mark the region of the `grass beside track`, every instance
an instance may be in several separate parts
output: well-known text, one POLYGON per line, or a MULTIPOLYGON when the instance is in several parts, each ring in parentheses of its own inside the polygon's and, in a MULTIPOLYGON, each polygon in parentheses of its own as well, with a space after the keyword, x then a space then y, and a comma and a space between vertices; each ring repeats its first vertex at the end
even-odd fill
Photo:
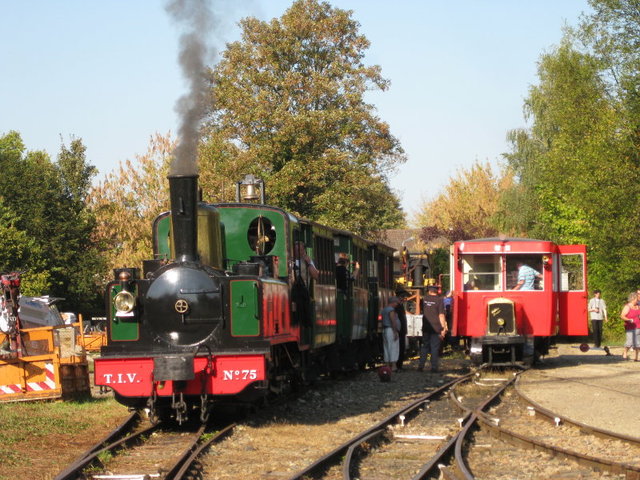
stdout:
POLYGON ((46 479, 52 478, 83 451, 93 445, 123 420, 128 414, 127 409, 116 402, 111 396, 107 398, 92 398, 76 401, 48 401, 0 403, 0 476, 0 480, 19 478, 46 479), (16 471, 22 471, 24 476, 15 478, 16 471))

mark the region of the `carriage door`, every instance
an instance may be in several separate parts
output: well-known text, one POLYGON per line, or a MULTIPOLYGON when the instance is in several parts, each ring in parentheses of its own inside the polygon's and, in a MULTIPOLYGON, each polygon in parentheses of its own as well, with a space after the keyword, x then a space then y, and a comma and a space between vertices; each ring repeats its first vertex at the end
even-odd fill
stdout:
POLYGON ((559 335, 588 335, 587 310, 587 299, 588 295, 586 277, 586 245, 559 245, 559 268, 555 270, 559 276, 558 280, 559 308, 559 335))

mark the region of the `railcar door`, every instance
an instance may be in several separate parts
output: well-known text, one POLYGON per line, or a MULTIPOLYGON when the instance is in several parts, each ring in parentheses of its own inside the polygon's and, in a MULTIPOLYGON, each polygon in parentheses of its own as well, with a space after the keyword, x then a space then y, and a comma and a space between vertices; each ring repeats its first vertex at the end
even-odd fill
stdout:
POLYGON ((557 282, 559 301, 559 335, 588 335, 587 310, 587 296, 588 298, 586 271, 586 245, 559 245, 559 268, 555 269, 558 275, 557 282))

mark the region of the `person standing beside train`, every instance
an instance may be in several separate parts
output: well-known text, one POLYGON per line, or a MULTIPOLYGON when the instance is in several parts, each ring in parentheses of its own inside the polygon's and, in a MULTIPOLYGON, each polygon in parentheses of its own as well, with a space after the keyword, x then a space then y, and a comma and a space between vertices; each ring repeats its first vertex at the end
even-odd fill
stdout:
POLYGON ((628 296, 628 302, 622 309, 620 316, 624 321, 624 327, 626 336, 622 358, 627 359, 629 355, 629 350, 633 349, 635 353, 634 360, 638 361, 639 348, 637 336, 640 324, 640 306, 638 306, 638 294, 634 292, 628 296))
POLYGON ((451 335, 453 324, 453 291, 448 291, 445 296, 443 300, 445 311, 445 317, 448 331, 446 337, 446 342, 450 345, 453 350, 459 350, 459 337, 451 335))
POLYGON ((399 352, 399 333, 400 327, 398 318, 395 309, 400 303, 399 297, 393 296, 388 299, 387 305, 383 308, 381 312, 383 332, 383 345, 384 361, 391 370, 395 370, 395 364, 398 360, 399 352))
POLYGON ((443 299, 438 294, 438 287, 435 285, 429 285, 427 289, 427 294, 424 298, 423 303, 422 341, 418 371, 423 371, 426 361, 427 353, 430 353, 431 373, 437 373, 439 369, 439 351, 441 342, 444 338, 448 330, 445 315, 445 311, 443 299))
POLYGON ((403 297, 399 297, 399 302, 395 309, 396 314, 398 318, 399 326, 399 354, 397 362, 396 361, 397 371, 402 370, 406 354, 406 339, 408 331, 406 312, 403 301, 403 297))
POLYGON ((603 327, 603 322, 608 321, 606 303, 601 297, 601 291, 597 289, 593 292, 594 296, 590 300, 588 306, 588 311, 590 316, 594 338, 594 347, 598 348, 601 346, 603 327))

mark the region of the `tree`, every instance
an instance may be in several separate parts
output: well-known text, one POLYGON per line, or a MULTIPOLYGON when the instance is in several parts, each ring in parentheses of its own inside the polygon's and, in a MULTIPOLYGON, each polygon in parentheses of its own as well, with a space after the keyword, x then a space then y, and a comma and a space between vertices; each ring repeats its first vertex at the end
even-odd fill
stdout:
POLYGON ((477 162, 469 170, 461 169, 449 183, 441 194, 433 200, 423 204, 414 221, 418 225, 424 227, 432 227, 435 231, 425 231, 423 240, 428 241, 440 235, 457 237, 452 240, 467 238, 479 238, 496 236, 499 232, 495 218, 499 210, 499 201, 501 194, 513 186, 513 173, 508 169, 501 171, 496 175, 488 163, 483 165, 477 162))
POLYGON ((109 270, 118 267, 141 267, 142 260, 152 258, 152 221, 159 213, 169 210, 169 197, 167 176, 171 159, 177 142, 168 135, 155 134, 150 140, 147 153, 136 157, 137 164, 128 160, 119 166, 118 170, 109 174, 90 191, 87 201, 97 222, 93 239, 99 245, 103 252, 107 270, 103 272, 101 281, 106 282, 110 277, 109 270))
POLYGON ((523 183, 533 190, 540 207, 538 221, 533 230, 542 236, 561 242, 570 243, 593 241, 598 233, 596 227, 610 222, 612 218, 621 218, 632 213, 637 196, 634 187, 638 179, 637 169, 628 157, 633 149, 629 130, 618 112, 618 105, 607 93, 606 84, 600 80, 601 64, 593 56, 576 51, 567 41, 555 51, 542 57, 539 68, 540 84, 533 87, 527 100, 527 108, 534 121, 527 141, 519 145, 520 150, 510 158, 521 158, 524 166, 518 167, 523 183), (528 156, 522 151, 532 144, 541 146, 528 156))
POLYGON ((57 166, 59 171, 62 185, 63 194, 74 206, 77 210, 82 210, 91 185, 92 178, 97 174, 97 170, 95 166, 88 164, 86 160, 86 149, 81 140, 73 138, 69 147, 62 143, 60 152, 58 156, 57 166))
POLYGON ((364 101, 364 93, 371 88, 387 89, 388 81, 381 77, 379 66, 365 66, 362 60, 370 42, 358 32, 358 23, 351 18, 351 12, 333 8, 327 3, 314 0, 298 0, 279 18, 266 23, 250 17, 241 21, 242 39, 228 45, 222 59, 211 72, 211 102, 205 134, 206 143, 216 147, 200 150, 216 157, 200 162, 214 164, 221 179, 228 172, 255 173, 267 182, 269 202, 313 220, 334 224, 360 232, 379 229, 382 223, 399 225, 402 221, 398 199, 388 187, 387 176, 404 158, 403 150, 387 125, 376 116, 373 106, 364 101), (225 161, 232 158, 231 166, 225 161))
POLYGON ((48 272, 34 267, 43 267, 39 260, 43 255, 35 241, 25 231, 19 230, 16 226, 19 220, 15 214, 3 204, 0 198, 0 272, 11 272, 15 271, 24 272, 22 292, 25 295, 39 295, 48 288, 48 272))
POLYGON ((592 288, 600 288, 613 304, 621 304, 626 291, 636 288, 640 278, 636 265, 640 250, 633 236, 627 234, 638 227, 637 211, 638 201, 637 185, 639 181, 636 132, 626 98, 609 79, 610 58, 606 59, 575 44, 575 37, 568 35, 556 49, 542 56, 538 69, 539 83, 531 88, 524 108, 533 124, 529 130, 512 132, 513 152, 506 157, 518 175, 521 198, 525 198, 528 205, 535 204, 535 219, 530 216, 520 223, 528 225, 530 236, 549 239, 559 243, 586 243, 589 247, 589 278, 592 288))
POLYGON ((627 118, 635 132, 633 138, 635 145, 640 145, 640 6, 637 0, 589 0, 589 4, 593 9, 593 14, 584 17, 579 29, 570 30, 570 34, 584 45, 602 63, 601 77, 609 83, 609 93, 616 96, 625 106, 618 112, 627 118))
POLYGON ((93 241, 93 234, 96 224, 94 216, 87 207, 86 200, 93 178, 97 172, 95 166, 89 164, 86 158, 86 148, 80 139, 73 138, 68 148, 63 142, 55 165, 59 183, 59 189, 57 203, 58 214, 55 219, 50 240, 56 258, 57 268, 53 269, 54 277, 62 287, 67 303, 80 310, 89 310, 102 309, 101 293, 102 285, 96 283, 97 275, 103 268, 102 252, 93 241))
POLYGON ((84 198, 95 169, 86 163, 85 148, 80 140, 73 140, 69 149, 63 143, 58 163, 52 163, 47 152, 27 151, 18 132, 10 132, 0 138, 0 168, 3 174, 0 178, 0 236, 6 243, 13 242, 12 247, 0 247, 0 269, 24 271, 23 292, 34 295, 47 294, 67 299, 62 305, 73 310, 90 309, 96 293, 95 274, 100 268, 100 255, 91 242, 93 220, 85 209, 84 198))
POLYGON ((51 201, 55 196, 53 168, 48 156, 43 152, 26 152, 26 148, 18 132, 12 131, 0 137, 0 169, 3 173, 0 177, 0 242, 0 271, 23 271, 23 293, 38 295, 52 292, 51 268, 46 259, 47 215, 52 213, 50 207, 51 201))

